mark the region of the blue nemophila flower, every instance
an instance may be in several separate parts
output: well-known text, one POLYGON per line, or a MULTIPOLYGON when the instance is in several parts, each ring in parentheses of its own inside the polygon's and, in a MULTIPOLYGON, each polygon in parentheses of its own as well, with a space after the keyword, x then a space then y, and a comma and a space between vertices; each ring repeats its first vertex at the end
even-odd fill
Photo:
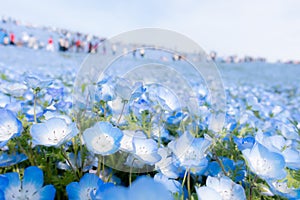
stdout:
MULTIPOLYGON (((239 160, 236 162, 228 158, 224 157, 219 159, 222 163, 227 174, 231 175, 229 176, 234 176, 234 181, 237 182, 243 180, 246 174, 245 164, 244 161, 240 160, 239 160)), ((214 177, 217 176, 224 175, 221 167, 218 162, 214 161, 209 163, 207 171, 209 175, 214 177)))
POLYGON ((166 88, 158 84, 150 84, 152 85, 148 85, 146 89, 148 94, 149 94, 149 99, 153 102, 157 102, 164 110, 171 111, 179 110, 181 106, 177 96, 172 92, 166 88))
POLYGON ((23 129, 22 127, 22 123, 17 119, 14 113, 9 110, 4 109, 0 109, 0 148, 4 146, 8 141, 10 139, 15 136, 20 135, 23 129))
POLYGON ((112 77, 108 77, 108 78, 101 81, 97 83, 97 89, 95 97, 95 99, 98 103, 100 100, 107 101, 111 101, 115 99, 116 97, 116 96, 113 84, 111 80, 109 79, 112 77))
POLYGON ((112 154, 118 151, 120 147, 120 143, 123 136, 123 132, 119 129, 117 127, 113 127, 109 122, 97 122, 93 127, 86 129, 83 133, 83 138, 85 142, 85 144, 88 150, 96 154, 98 154, 103 155, 103 156, 112 154))
POLYGON ((128 130, 124 130, 123 132, 124 134, 120 143, 120 149, 123 151, 128 152, 132 152, 133 150, 133 139, 135 132, 136 131, 128 130))
POLYGON ((261 109, 261 105, 259 101, 256 96, 252 95, 254 94, 251 94, 247 95, 247 105, 252 107, 251 108, 251 109, 257 111, 259 111, 261 109))
POLYGON ((0 176, 0 192, 2 191, 4 195, 4 199, 9 200, 19 199, 30 200, 50 200, 54 199, 56 190, 52 185, 47 185, 43 187, 43 174, 42 170, 35 166, 32 166, 25 169, 23 178, 22 183, 19 178, 19 174, 15 172, 7 173, 0 176))
POLYGON ((34 99, 34 94, 31 90, 27 90, 23 95, 24 101, 29 102, 29 101, 33 101, 34 99))
POLYGON ((208 176, 207 180, 206 181, 206 186, 202 187, 196 187, 197 197, 198 195, 198 200, 208 200, 206 199, 213 200, 246 200, 246 197, 245 192, 242 186, 233 182, 232 180, 225 176, 220 178, 212 177, 208 176))
POLYGON ((234 141, 236 144, 239 150, 241 151, 245 149, 251 149, 253 146, 255 142, 255 138, 252 136, 246 136, 243 138, 239 138, 234 136, 234 141))
POLYGON ((24 103, 19 101, 15 102, 13 102, 6 105, 5 108, 6 109, 11 111, 15 113, 16 114, 18 114, 21 110, 22 112, 22 108, 24 105, 24 103))
POLYGON ((271 111, 271 113, 274 117, 275 116, 282 112, 283 110, 283 108, 281 106, 277 105, 273 107, 271 111))
POLYGON ((129 192, 128 188, 127 188, 120 186, 114 186, 116 187, 112 187, 104 191, 104 193, 102 195, 102 199, 105 200, 129 200, 129 192))
MULTIPOLYGON (((148 100, 145 94, 142 95, 142 96, 135 100, 131 102, 129 106, 129 110, 141 121, 142 117, 142 113, 145 111, 154 112, 154 109, 152 107, 152 102, 148 100)), ((147 120, 149 120, 148 118, 147 120)))
POLYGON ((241 127, 246 126, 254 128, 258 126, 256 125, 257 123, 258 125, 259 121, 253 113, 252 111, 247 110, 242 113, 240 118, 239 123, 241 127))
POLYGON ((152 139, 148 139, 136 137, 134 137, 133 140, 133 144, 134 150, 133 152, 135 157, 140 160, 146 163, 147 164, 152 165, 156 163, 161 160, 161 156, 158 153, 158 145, 156 141, 152 139))
POLYGON ((187 117, 187 114, 182 112, 178 112, 174 115, 172 115, 167 118, 166 123, 169 125, 177 125, 175 126, 179 125, 182 120, 186 117, 187 117))
MULTIPOLYGON (((208 159, 205 157, 201 159, 199 164, 198 165, 198 166, 189 167, 191 173, 200 176, 198 175, 202 175, 206 172, 208 165, 208 159)), ((186 167, 185 167, 186 169, 188 168, 186 167)))
POLYGON ((115 92, 117 95, 117 96, 121 97, 122 100, 128 100, 126 101, 130 100, 132 92, 133 92, 133 88, 132 83, 128 80, 123 78, 117 77, 116 79, 115 92))
POLYGON ((220 165, 219 166, 218 162, 214 161, 212 163, 211 161, 208 165, 207 172, 209 175, 214 177, 217 176, 222 173, 222 169, 220 165))
MULTIPOLYGON (((287 139, 295 140, 299 140, 300 136, 299 135, 295 129, 295 127, 283 124, 279 127, 279 128, 281 132, 282 135, 287 139)), ((299 122, 297 126, 299 127, 298 129, 300 130, 300 124, 299 122)), ((300 118, 299 121, 300 123, 300 118)))
POLYGON ((128 200, 169 200, 173 199, 171 194, 164 185, 147 176, 142 176, 138 178, 132 183, 129 193, 129 197, 128 200))
POLYGON ((287 167, 288 167, 295 170, 299 170, 300 168, 300 151, 298 149, 289 147, 290 148, 286 148, 282 153, 283 157, 284 156, 287 167))
POLYGON ((269 179, 275 179, 277 180, 282 179, 286 176, 286 172, 284 169, 286 164, 284 158, 281 154, 269 151, 268 149, 259 143, 255 143, 253 147, 250 149, 246 149, 242 151, 243 154, 252 172, 256 174, 262 178, 266 180, 269 179))
POLYGON ((102 199, 105 200, 159 200, 171 200, 173 199, 171 194, 164 185, 147 176, 140 176, 133 182, 130 188, 120 187, 113 187, 108 189, 103 192, 102 199))
POLYGON ((44 114, 45 120, 48 120, 52 118, 60 118, 65 120, 67 124, 71 124, 72 122, 72 120, 69 116, 60 114, 61 113, 48 111, 44 114))
POLYGON ((205 100, 209 93, 208 89, 203 85, 202 84, 197 87, 198 92, 198 96, 199 100, 205 100))
POLYGON ((24 81, 27 86, 32 89, 40 88, 41 89, 45 88, 50 85, 52 84, 52 80, 42 80, 39 78, 35 76, 31 75, 27 76, 26 76, 24 81))
POLYGON ((179 161, 180 165, 187 168, 198 167, 202 165, 203 159, 207 159, 206 158, 207 151, 211 144, 211 140, 204 138, 195 138, 188 132, 183 133, 178 139, 169 143, 168 146, 171 149, 175 156, 175 159, 179 161))
POLYGON ((12 154, 2 153, 0 156, 0 167, 8 167, 16 164, 21 162, 25 160, 27 160, 27 159, 26 155, 22 154, 12 154))
POLYGON ((62 100, 60 101, 59 102, 54 104, 54 107, 57 109, 55 110, 63 111, 67 112, 71 107, 72 105, 73 104, 69 101, 62 100))
POLYGON ((296 170, 300 168, 300 154, 296 146, 296 148, 291 147, 292 140, 286 140, 283 136, 279 135, 272 135, 271 133, 265 132, 267 133, 258 132, 256 136, 256 140, 262 144, 271 151, 281 154, 285 157, 286 166, 292 169, 296 169, 296 170))
POLYGON ((237 123, 236 119, 233 118, 228 115, 226 115, 226 129, 230 132, 231 132, 237 127, 237 123))
POLYGON ((73 182, 67 185, 66 189, 68 196, 69 200, 83 200, 96 199, 100 199, 102 193, 108 188, 113 186, 113 184, 107 183, 105 184, 99 177, 94 174, 87 173, 80 179, 79 183, 77 182, 73 182), (98 196, 99 198, 96 197, 98 196))
POLYGON ((2 89, 3 93, 8 94, 11 96, 17 97, 21 97, 26 91, 28 88, 24 84, 16 82, 7 82, 3 84, 1 84, 2 87, 0 89, 1 91, 2 89))
POLYGON ((133 143, 133 139, 136 138, 145 139, 147 138, 145 134, 141 131, 124 130, 123 132, 124 134, 120 143, 121 144, 120 149, 123 151, 128 152, 130 153, 134 151, 133 143))
POLYGON ((15 100, 11 97, 6 95, 1 92, 0 93, 0 107, 3 108, 8 104, 14 101, 15 100))
POLYGON ((177 194, 182 194, 183 191, 182 190, 181 183, 176 180, 172 179, 171 179, 160 173, 156 174, 155 173, 154 180, 157 182, 162 183, 172 194, 179 193, 177 194))
POLYGON ((133 87, 134 89, 134 90, 131 95, 131 99, 129 100, 132 100, 138 98, 143 94, 146 92, 146 88, 144 86, 142 82, 136 82, 133 87))
POLYGON ((75 123, 67 124, 65 120, 60 118, 55 118, 55 117, 48 120, 43 123, 35 124, 33 124, 30 130, 30 135, 31 133, 33 143, 34 145, 53 146, 58 147, 65 142, 69 140, 78 134, 78 130, 75 123))
POLYGON ((289 187, 287 181, 288 180, 283 180, 285 181, 267 181, 268 185, 269 185, 272 192, 273 193, 289 199, 292 200, 296 200, 300 199, 300 188, 289 187))
POLYGON ((158 150, 158 154, 162 157, 160 161, 155 164, 155 169, 159 171, 164 175, 169 178, 173 178, 174 179, 178 178, 180 170, 179 169, 179 168, 174 165, 173 158, 171 157, 171 153, 169 149, 169 148, 165 147, 167 148, 159 148, 158 150))
POLYGON ((63 96, 64 92, 64 88, 62 87, 58 88, 47 88, 47 94, 51 96, 52 97, 51 99, 56 101, 58 100, 63 96))
POLYGON ((269 132, 262 133, 264 132, 260 131, 258 132, 257 132, 255 137, 256 141, 262 144, 271 151, 279 153, 281 153, 282 149, 285 147, 286 143, 286 141, 284 137, 280 135, 273 135, 273 133, 269 132))

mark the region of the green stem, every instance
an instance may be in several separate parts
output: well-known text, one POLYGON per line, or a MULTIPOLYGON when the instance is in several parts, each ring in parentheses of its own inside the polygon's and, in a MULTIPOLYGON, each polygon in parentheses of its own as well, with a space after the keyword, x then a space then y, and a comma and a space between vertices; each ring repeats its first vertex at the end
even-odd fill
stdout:
POLYGON ((113 171, 111 171, 107 178, 107 182, 111 182, 109 181, 111 180, 113 175, 113 171))
POLYGON ((34 94, 34 122, 37 123, 36 109, 36 105, 37 95, 35 91, 34 94))
POLYGON ((132 177, 132 167, 133 169, 132 165, 130 168, 129 181, 129 187, 131 187, 132 177))
MULTIPOLYGON (((75 167, 77 170, 78 176, 81 177, 82 177, 83 174, 82 169, 83 171, 85 157, 84 156, 82 150, 78 150, 81 149, 81 141, 80 138, 82 137, 80 136, 79 136, 79 140, 80 142, 79 143, 80 147, 79 148, 78 145, 77 138, 77 137, 72 138, 73 147, 75 158, 75 167), (79 156, 81 161, 78 165, 78 161, 77 163, 79 156), (80 152, 80 155, 79 153, 80 152)), ((82 134, 80 133, 79 133, 79 135, 82 134)))
POLYGON ((79 181, 80 178, 76 171, 74 167, 70 161, 66 153, 63 148, 63 146, 61 146, 61 151, 63 156, 66 160, 70 167, 73 172, 74 172, 78 179, 79 181))
POLYGON ((101 163, 101 157, 99 154, 98 159, 98 163, 96 175, 99 177, 100 176, 101 166, 102 166, 101 163))
POLYGON ((84 160, 85 159, 83 151, 83 145, 81 140, 82 136, 82 132, 80 130, 79 135, 79 148, 81 159, 81 167, 79 171, 80 175, 81 178, 83 174, 84 160))
POLYGON ((117 122, 117 125, 119 125, 120 121, 124 111, 126 103, 127 103, 127 100, 123 100, 123 104, 121 112, 117 122))
POLYGON ((188 170, 188 175, 187 182, 188 196, 190 200, 191 198, 191 188, 190 185, 191 187, 190 181, 190 177, 191 179, 190 174, 190 170, 188 170))
POLYGON ((215 159, 220 166, 222 170, 222 172, 223 172, 225 176, 229 176, 228 175, 222 162, 216 154, 214 150, 213 152, 215 159))
POLYGON ((162 112, 160 112, 159 123, 158 127, 159 131, 158 145, 159 148, 161 145, 161 129, 160 128, 162 124, 162 112))
POLYGON ((103 178, 104 182, 108 182, 104 179, 105 177, 105 163, 104 165, 105 161, 105 157, 103 155, 102 157, 102 168, 103 178))
POLYGON ((182 186, 183 189, 187 176, 188 169, 186 169, 182 183, 181 187, 182 186))
POLYGON ((72 141, 73 146, 72 144, 72 146, 74 151, 75 159, 75 166, 77 169, 82 167, 80 162, 80 166, 79 167, 77 163, 78 155, 78 151, 77 144, 75 140, 75 137, 71 139, 72 141))
POLYGON ((33 159, 31 154, 25 150, 23 146, 21 144, 17 138, 16 140, 15 140, 22 153, 26 155, 27 156, 29 161, 32 166, 36 166, 35 165, 34 159, 33 159))
POLYGON ((252 179, 249 190, 249 200, 252 200, 253 190, 253 188, 256 187, 252 184, 256 183, 258 177, 257 176, 256 174, 254 178, 255 179, 252 179))
POLYGON ((129 181, 129 187, 131 187, 132 179, 132 174, 133 164, 135 159, 134 157, 130 167, 129 181))

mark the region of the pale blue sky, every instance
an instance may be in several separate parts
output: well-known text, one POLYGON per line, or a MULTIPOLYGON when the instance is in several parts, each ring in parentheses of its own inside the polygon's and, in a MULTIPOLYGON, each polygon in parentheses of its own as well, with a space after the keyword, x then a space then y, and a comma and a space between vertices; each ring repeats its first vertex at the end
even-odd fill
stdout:
POLYGON ((185 35, 194 40, 207 51, 215 49, 221 55, 230 55, 235 53, 241 56, 245 55, 264 56, 271 60, 282 59, 300 59, 300 1, 296 0, 211 0, 151 0, 147 1, 135 0, 122 1, 78 0, 54 0, 50 1, 34 0, 0 0, 0 15, 12 16, 24 22, 30 22, 39 25, 51 25, 109 37, 116 35, 123 32, 139 28, 151 27, 164 28, 176 31, 185 35))

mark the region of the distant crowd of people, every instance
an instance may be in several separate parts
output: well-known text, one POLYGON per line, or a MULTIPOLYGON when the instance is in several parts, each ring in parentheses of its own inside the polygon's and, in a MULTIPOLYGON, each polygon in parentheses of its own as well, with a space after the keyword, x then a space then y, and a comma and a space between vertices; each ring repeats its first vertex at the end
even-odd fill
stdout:
POLYGON ((208 55, 209 59, 210 59, 214 61, 218 61, 224 63, 243 63, 260 62, 265 62, 267 61, 266 58, 260 57, 255 57, 249 56, 239 57, 236 55, 229 56, 225 57, 219 57, 217 56, 217 52, 213 51, 208 55))
POLYGON ((0 28, 0 44, 7 45, 15 45, 15 34, 13 32, 7 33, 7 31, 5 30, 0 28))
MULTIPOLYGON (((101 50, 103 54, 106 54, 108 50, 114 55, 119 49, 125 54, 129 51, 126 47, 120 47, 115 44, 105 46, 105 38, 101 38, 97 36, 92 36, 92 35, 69 31, 69 30, 45 27, 38 27, 45 31, 49 32, 48 39, 40 39, 36 37, 33 33, 27 33, 35 26, 31 25, 25 25, 26 29, 22 32, 15 32, 10 28, 5 29, 0 27, 0 45, 9 46, 9 45, 26 47, 37 50, 38 49, 44 49, 52 52, 56 51, 65 52, 77 52, 96 53, 97 51, 101 50), (100 50, 99 48, 101 42, 104 42, 100 50)), ((252 56, 239 57, 235 55, 231 56, 223 57, 218 57, 217 52, 213 51, 208 55, 208 59, 219 62, 228 63, 241 63, 262 62, 266 62, 266 59, 262 57, 250 57, 252 56)), ((140 49, 130 48, 132 52, 132 56, 135 57, 140 56, 138 57, 145 58, 145 49, 141 48, 140 49)), ((2 17, 2 23, 16 26, 20 25, 20 22, 11 18, 2 17)), ((187 55, 174 54, 171 59, 174 61, 179 61, 185 59, 187 55)), ((300 61, 295 61, 291 60, 283 63, 296 64, 300 64, 300 61)), ((165 58, 161 59, 168 61, 170 59, 165 58)))
MULTIPOLYGON (((26 25, 27 31, 19 32, 14 32, 12 29, 8 30, 0 27, 0 45, 8 46, 9 45, 21 46, 31 48, 36 50, 39 49, 45 49, 48 51, 60 51, 64 52, 68 51, 73 52, 85 52, 92 53, 97 52, 98 47, 99 43, 105 39, 99 37, 81 33, 77 32, 72 32, 67 30, 54 28, 44 27, 39 27, 44 30, 50 32, 48 38, 43 37, 44 39, 39 38, 32 33, 28 33, 28 29, 35 28, 31 25, 26 25)), ((16 20, 10 18, 2 17, 1 24, 7 24, 11 26, 12 25, 18 26, 21 23, 16 20)))
POLYGON ((0 45, 8 46, 9 45, 21 46, 31 48, 36 50, 39 49, 45 49, 48 51, 54 51, 56 50, 64 52, 66 51, 77 52, 85 52, 92 53, 97 51, 98 44, 104 40, 93 36, 84 35, 78 33, 73 36, 70 34, 63 35, 58 38, 58 41, 55 41, 54 37, 50 36, 47 41, 40 40, 34 34, 29 34, 25 31, 20 34, 16 36, 16 34, 12 31, 8 31, 0 27, 0 45))
MULTIPOLYGON (((26 31, 22 32, 21 36, 17 41, 15 33, 11 31, 10 32, 0 27, 0 45, 8 46, 10 45, 22 47, 27 47, 35 50, 40 49, 45 49, 48 51, 75 52, 79 52, 96 53, 98 50, 99 44, 105 40, 94 36, 84 35, 80 33, 77 33, 73 35, 69 32, 65 31, 62 31, 61 35, 55 45, 54 37, 50 36, 46 42, 37 39, 33 34, 28 34, 26 31)), ((142 49, 134 49, 132 53, 133 57, 135 57, 138 55, 143 58, 145 54, 145 49, 141 48, 142 49)), ((119 48, 115 43, 110 46, 110 50, 113 55, 115 55, 119 48)), ((102 45, 101 51, 104 55, 108 52, 106 45, 102 45)), ((122 48, 123 53, 127 53, 127 48, 122 48)))
MULTIPOLYGON (((105 44, 105 38, 101 38, 99 37, 81 33, 77 32, 72 32, 67 30, 42 27, 38 27, 45 31, 43 36, 43 40, 37 37, 41 37, 41 35, 33 35, 36 31, 32 31, 33 33, 28 33, 33 28, 35 27, 27 25, 23 30, 24 31, 13 32, 13 28, 9 30, 0 27, 0 45, 7 46, 13 45, 11 46, 25 47, 30 48, 35 50, 42 49, 53 52, 55 51, 66 52, 96 53, 100 50, 102 54, 112 53, 110 54, 115 55, 118 51, 122 51, 123 53, 127 53, 128 49, 124 47, 122 48, 116 44, 105 44), (46 35, 49 31, 48 38, 44 36, 46 32, 46 35), (103 42, 101 49, 99 44, 103 42)), ((133 57, 139 57, 143 58, 145 54, 145 49, 134 49, 132 53, 133 57)), ((15 20, 8 18, 2 18, 2 24, 8 24, 18 26, 20 23, 15 20)))
POLYGON ((44 46, 43 43, 39 42, 33 35, 29 35, 25 32, 23 32, 21 39, 18 39, 17 41, 15 33, 11 31, 9 32, 6 30, 2 28, 0 28, 0 45, 4 45, 5 46, 9 45, 24 46, 31 48, 36 49, 42 48, 44 46))

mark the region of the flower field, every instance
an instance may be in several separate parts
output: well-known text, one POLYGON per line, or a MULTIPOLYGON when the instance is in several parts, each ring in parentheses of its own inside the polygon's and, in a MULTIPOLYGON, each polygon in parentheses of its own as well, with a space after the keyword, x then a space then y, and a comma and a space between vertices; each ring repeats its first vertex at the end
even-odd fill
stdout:
MULTIPOLYGON (((23 67, 21 61, 27 59, 5 60, 5 56, 1 56, 0 74, 0 199, 10 200, 15 199, 76 199, 121 200, 165 200, 170 199, 181 200, 186 199, 201 200, 212 199, 235 200, 252 199, 300 199, 300 111, 300 89, 298 80, 288 80, 288 84, 270 84, 272 80, 269 75, 259 76, 252 75, 248 81, 230 81, 232 74, 246 73, 236 71, 235 65, 220 67, 224 77, 226 101, 225 122, 217 133, 209 125, 214 110, 208 89, 204 87, 201 81, 194 83, 199 114, 196 116, 187 109, 180 107, 175 95, 159 85, 151 85, 140 82, 131 82, 125 78, 108 76, 98 80, 94 85, 92 107, 73 102, 74 84, 80 59, 73 62, 75 55, 43 52, 36 57, 36 63, 32 60, 29 67, 23 67), (74 106, 81 111, 74 111, 74 106)), ((34 61, 33 50, 9 50, 9 54, 16 53, 20 56, 29 54, 34 61)), ((283 81, 288 77, 281 77, 280 72, 290 66, 273 66, 283 81)), ((82 85, 81 89, 83 94, 89 93, 89 87, 82 85)), ((270 70, 271 66, 260 66, 270 70)))

